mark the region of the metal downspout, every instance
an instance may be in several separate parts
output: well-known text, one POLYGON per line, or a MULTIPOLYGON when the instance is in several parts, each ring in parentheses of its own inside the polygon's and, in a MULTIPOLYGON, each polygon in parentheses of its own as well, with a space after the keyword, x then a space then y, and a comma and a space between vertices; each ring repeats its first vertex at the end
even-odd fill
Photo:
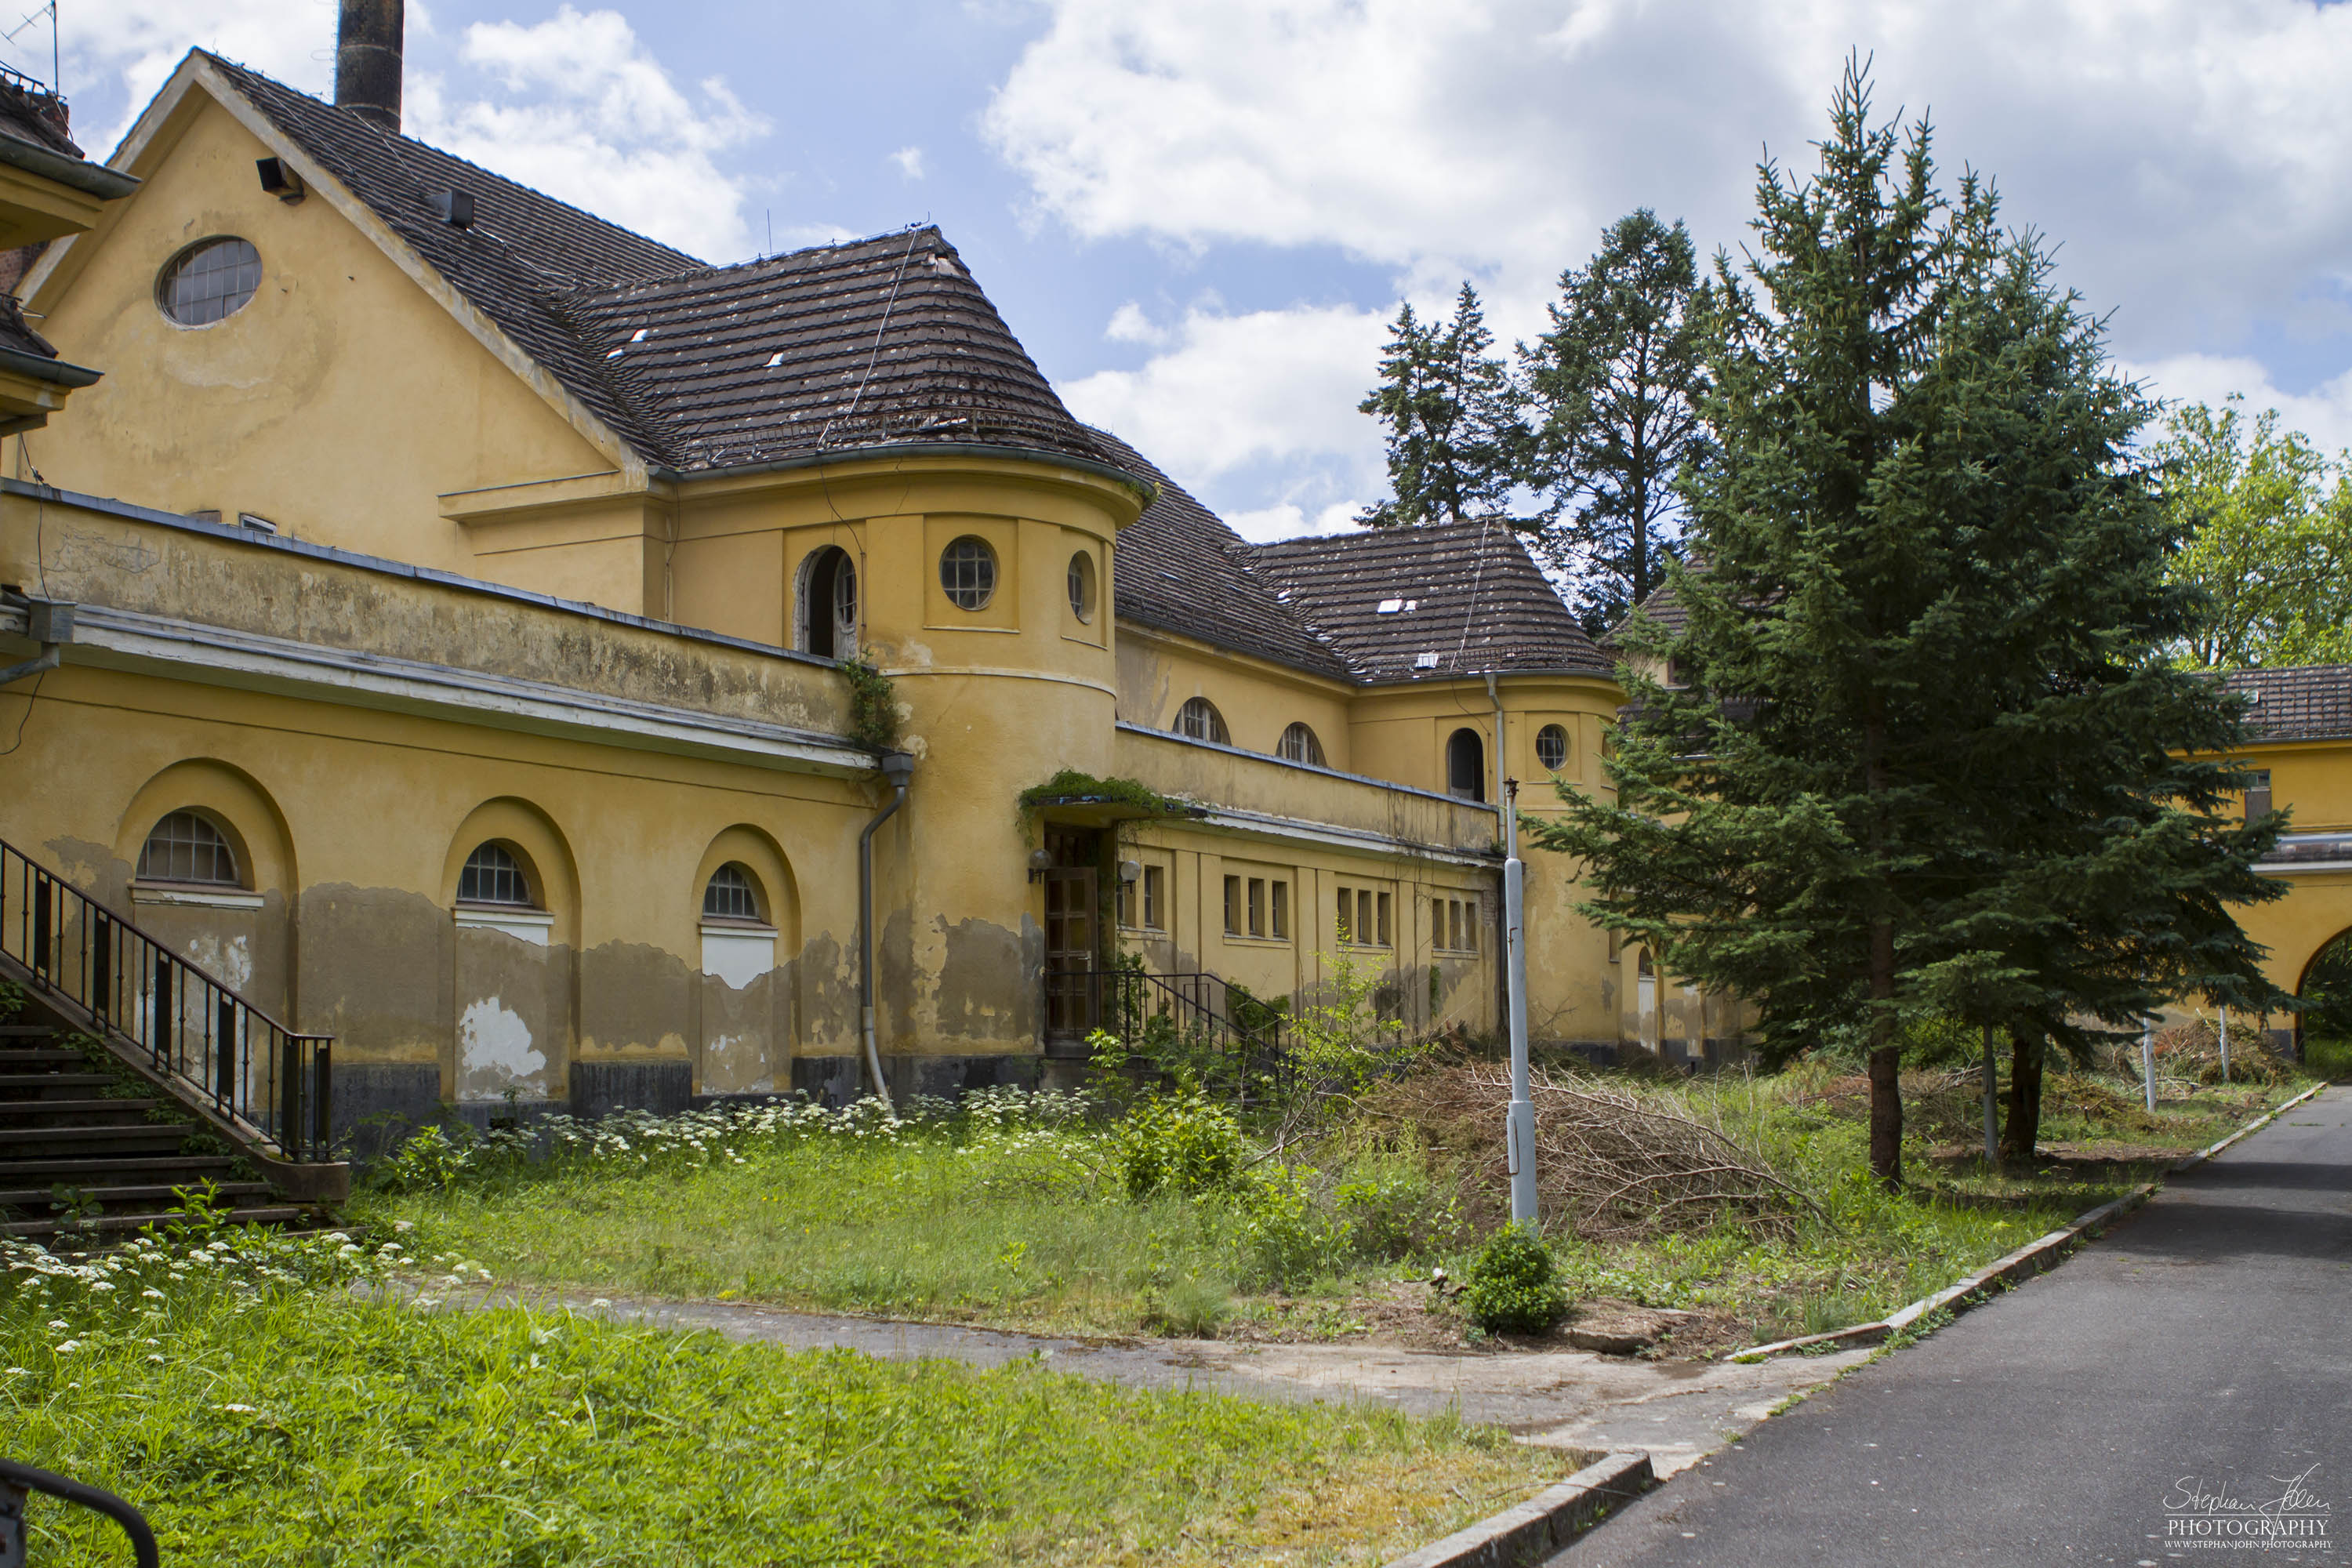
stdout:
POLYGON ((878 766, 894 788, 893 798, 867 823, 859 838, 861 964, 859 984, 862 1040, 872 1089, 889 1112, 896 1114, 878 1057, 874 985, 873 884, 872 840, 875 834, 906 802, 913 762, 910 752, 892 752, 882 754, 878 766))

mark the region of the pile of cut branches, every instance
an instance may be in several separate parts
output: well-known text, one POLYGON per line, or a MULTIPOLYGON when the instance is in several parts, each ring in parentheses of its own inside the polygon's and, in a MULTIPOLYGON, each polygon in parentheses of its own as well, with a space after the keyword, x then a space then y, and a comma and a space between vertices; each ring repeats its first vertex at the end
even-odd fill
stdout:
MULTIPOLYGON (((1704 1230, 1729 1218, 1767 1235, 1792 1236, 1801 1213, 1818 1206, 1730 1136, 1681 1112, 1665 1100, 1536 1069, 1529 1084, 1537 1121, 1535 1155, 1539 1203, 1548 1226, 1561 1226, 1590 1241, 1620 1240, 1704 1230)), ((1360 1108, 1378 1116, 1408 1118, 1421 1124, 1433 1143, 1456 1154, 1465 1166, 1465 1194, 1483 1211, 1479 1198, 1508 1191, 1503 1128, 1509 1090, 1507 1071, 1499 1065, 1475 1061, 1450 1065, 1399 1081, 1370 1095, 1360 1108)))

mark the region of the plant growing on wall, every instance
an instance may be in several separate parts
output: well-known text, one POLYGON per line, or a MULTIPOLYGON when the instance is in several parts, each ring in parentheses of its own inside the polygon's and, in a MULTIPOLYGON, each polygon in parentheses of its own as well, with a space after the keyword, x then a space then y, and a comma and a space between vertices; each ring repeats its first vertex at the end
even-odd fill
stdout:
POLYGON ((900 724, 894 683, 878 670, 868 656, 840 660, 838 667, 850 687, 851 701, 850 738, 858 745, 877 752, 898 749, 900 724))

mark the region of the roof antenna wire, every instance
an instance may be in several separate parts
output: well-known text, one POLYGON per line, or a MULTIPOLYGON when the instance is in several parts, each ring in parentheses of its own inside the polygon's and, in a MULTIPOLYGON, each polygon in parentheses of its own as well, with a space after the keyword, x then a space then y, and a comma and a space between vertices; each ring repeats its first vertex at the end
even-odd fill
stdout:
POLYGON ((821 432, 815 447, 822 451, 836 419, 845 421, 852 417, 871 376, 903 279, 917 238, 924 230, 910 224, 908 227, 908 244, 900 259, 869 355, 868 363, 850 402, 840 416, 829 417, 821 432))

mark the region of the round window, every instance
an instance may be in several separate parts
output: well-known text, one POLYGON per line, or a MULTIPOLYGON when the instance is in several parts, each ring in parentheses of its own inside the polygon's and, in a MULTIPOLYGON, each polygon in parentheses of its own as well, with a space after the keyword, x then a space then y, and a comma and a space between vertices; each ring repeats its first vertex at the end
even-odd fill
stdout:
POLYGON ((166 317, 184 326, 205 326, 233 314, 251 300, 259 286, 261 268, 257 251, 250 242, 235 237, 215 237, 187 247, 168 262, 158 278, 158 303, 166 317))
POLYGON ((994 550, 978 536, 965 535, 953 540, 940 558, 940 583, 948 597, 958 608, 976 612, 989 605, 996 586, 997 564, 994 550))
POLYGON ((1096 595, 1096 575, 1094 561, 1090 552, 1082 550, 1072 556, 1068 568, 1067 578, 1068 600, 1073 612, 1081 623, 1090 623, 1095 610, 1096 595))
POLYGON ((1541 727, 1536 737, 1536 749, 1538 761, 1549 771, 1558 772, 1565 766, 1568 755, 1568 736, 1564 728, 1557 723, 1541 727))

